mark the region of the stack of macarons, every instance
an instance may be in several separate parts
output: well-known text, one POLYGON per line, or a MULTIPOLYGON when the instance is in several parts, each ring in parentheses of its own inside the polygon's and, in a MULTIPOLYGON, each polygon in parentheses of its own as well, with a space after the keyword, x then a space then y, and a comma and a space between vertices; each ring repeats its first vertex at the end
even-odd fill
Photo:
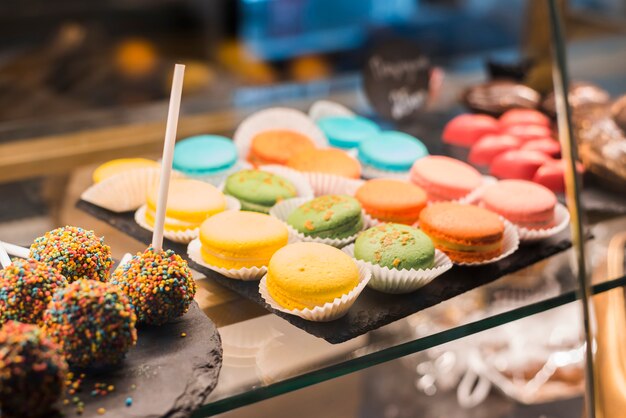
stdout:
POLYGON ((556 192, 564 192, 564 165, 560 159, 561 153, 560 144, 555 138, 551 120, 544 113, 531 109, 511 109, 502 114, 499 119, 480 114, 463 114, 452 119, 446 126, 443 133, 443 141, 449 144, 470 148, 468 160, 473 165, 488 168, 493 176, 503 179, 520 179, 532 181, 545 186, 556 192))
POLYGON ((380 132, 380 129, 377 124, 363 117, 353 115, 353 116, 341 115, 343 116, 328 116, 320 118, 316 121, 317 125, 327 137, 330 145, 339 149, 348 150, 358 148, 362 141, 380 132))
POLYGON ((399 177, 403 178, 408 177, 408 174, 414 162, 428 155, 427 148, 420 140, 406 133, 395 131, 386 131, 374 134, 362 140, 358 148, 358 158, 363 167, 363 176, 366 178, 399 177))
POLYGON ((252 170, 242 170, 232 174, 227 178, 224 187, 224 193, 237 199, 241 204, 242 209, 245 210, 266 213, 277 203, 283 200, 293 198, 298 196, 298 191, 293 182, 286 178, 268 171, 250 169, 252 170))
POLYGON ((466 199, 483 185, 484 180, 481 174, 473 167, 459 160, 444 156, 427 156, 415 162, 411 169, 410 176, 410 180, 415 184, 423 189, 427 193, 429 201, 446 201, 466 199))
POLYGON ((214 135, 200 135, 180 140, 175 147, 173 161, 173 168, 192 178, 197 178, 205 180, 217 185, 222 181, 226 175, 239 167, 237 149, 230 139, 222 136, 214 135))
POLYGON ((427 203, 427 195, 425 191, 418 186, 407 181, 391 179, 376 179, 367 181, 355 191, 355 198, 360 202, 365 212, 371 217, 382 222, 392 222, 411 225, 417 221, 420 213, 427 203))

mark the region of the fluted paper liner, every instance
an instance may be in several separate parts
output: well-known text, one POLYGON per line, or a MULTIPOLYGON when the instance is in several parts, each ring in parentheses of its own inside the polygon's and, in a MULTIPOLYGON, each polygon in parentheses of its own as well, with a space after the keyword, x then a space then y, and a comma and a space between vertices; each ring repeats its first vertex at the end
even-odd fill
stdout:
POLYGON ((353 196, 358 188, 365 182, 359 179, 353 179, 331 174, 316 172, 302 172, 301 173, 309 183, 315 196, 317 197, 325 195, 342 194, 353 196))
POLYGON ((372 226, 368 222, 364 216, 364 212, 362 210, 363 224, 362 229, 354 235, 344 238, 339 239, 329 238, 323 238, 308 236, 298 231, 286 222, 290 214, 301 205, 312 199, 308 198, 293 198, 282 201, 271 208, 269 214, 273 217, 281 221, 288 228, 290 243, 295 242, 315 242, 330 245, 337 248, 341 248, 353 242, 357 237, 360 232, 372 226))
POLYGON ((279 107, 273 107, 256 112, 246 118, 240 123, 233 136, 233 141, 237 148, 241 159, 247 159, 249 154, 249 149, 253 138, 259 133, 269 130, 288 130, 300 133, 308 137, 315 143, 317 147, 324 147, 328 146, 328 142, 324 134, 308 115, 298 110, 289 108, 279 107))
POLYGON ((409 181, 410 177, 410 170, 402 171, 394 171, 378 169, 366 164, 362 164, 362 177, 368 179, 376 179, 383 178, 400 180, 409 181))
POLYGON ((322 118, 329 117, 346 117, 355 116, 354 112, 347 107, 339 103, 327 100, 319 100, 314 102, 309 109, 308 114, 311 119, 316 122, 318 120, 322 118))
MULTIPOLYGON (((162 236, 172 241, 180 243, 188 243, 199 236, 199 227, 191 229, 187 229, 178 231, 169 231, 165 228, 162 236)), ((142 205, 135 213, 135 221, 138 225, 147 230, 153 232, 153 228, 146 222, 146 215, 147 205, 142 205)), ((239 211, 241 208, 240 202, 236 199, 230 196, 225 196, 226 200, 226 210, 239 211)))
POLYGON ((498 256, 488 260, 477 262, 454 262, 454 264, 460 265, 471 266, 482 265, 494 263, 514 253, 519 247, 520 241, 518 231, 516 226, 515 226, 507 220, 501 217, 501 218, 505 225, 505 229, 503 239, 503 248, 502 253, 498 256))
MULTIPOLYGON (((81 194, 81 199, 100 207, 118 213, 136 210, 142 205, 146 203, 148 193, 154 185, 158 184, 160 173, 160 168, 138 168, 119 173, 91 186, 81 194)), ((181 172, 172 171, 172 178, 181 178, 185 176, 181 172)))
POLYGON ((282 307, 270 296, 266 283, 267 275, 264 275, 259 284, 259 292, 264 300, 269 305, 275 310, 292 315, 298 316, 306 320, 317 322, 328 322, 340 318, 346 314, 370 280, 371 276, 371 272, 365 267, 357 264, 359 269, 359 284, 351 291, 321 306, 317 306, 312 309, 306 308, 301 310, 297 309, 290 310, 282 307))
MULTIPOLYGON (((396 269, 378 265, 367 261, 355 259, 358 265, 363 266, 371 271, 372 275, 371 279, 368 284, 369 287, 384 293, 395 294, 402 294, 412 292, 426 285, 451 268, 453 264, 446 254, 439 250, 435 250, 435 258, 433 267, 426 269, 396 269)), ((350 244, 342 249, 345 253, 354 258, 354 244, 350 244)))
POLYGON ((532 242, 548 238, 557 234, 564 230, 569 225, 570 219, 570 214, 568 210, 564 205, 558 203, 555 207, 555 221, 556 225, 550 228, 538 229, 530 229, 516 225, 518 229, 519 237, 522 242, 532 242))
POLYGON ((202 245, 198 237, 190 242, 187 248, 187 253, 191 260, 197 264, 207 268, 232 279, 247 281, 251 281, 258 280, 267 273, 267 266, 236 269, 228 269, 208 264, 203 260, 201 253, 201 247, 202 245))

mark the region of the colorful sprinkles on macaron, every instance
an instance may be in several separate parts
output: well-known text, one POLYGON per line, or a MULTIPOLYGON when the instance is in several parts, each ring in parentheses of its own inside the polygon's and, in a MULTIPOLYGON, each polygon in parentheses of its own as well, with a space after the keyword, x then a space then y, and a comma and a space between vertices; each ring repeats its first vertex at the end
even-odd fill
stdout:
POLYGON ((105 244, 103 238, 96 236, 94 232, 79 227, 65 226, 48 232, 43 236, 36 239, 30 248, 30 254, 34 259, 51 265, 57 269, 70 283, 80 279, 89 279, 101 281, 106 281, 109 275, 109 270, 113 262, 109 245, 105 244))

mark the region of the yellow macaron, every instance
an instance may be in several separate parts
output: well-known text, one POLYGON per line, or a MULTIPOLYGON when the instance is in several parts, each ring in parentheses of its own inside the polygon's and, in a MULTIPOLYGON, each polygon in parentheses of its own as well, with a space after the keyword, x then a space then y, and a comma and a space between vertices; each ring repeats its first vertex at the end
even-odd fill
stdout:
POLYGON ((277 251, 271 259, 268 268, 266 283, 269 294, 278 304, 287 309, 312 309, 317 306, 321 306, 353 290, 359 283, 359 270, 354 260, 342 251, 334 247, 324 244, 308 242, 301 242, 289 245, 277 251))
POLYGON ((267 266, 273 254, 288 243, 288 230, 283 223, 268 215, 254 212, 236 211, 228 211, 216 215, 206 220, 200 227, 201 254, 204 261, 211 265, 228 269, 235 269, 267 266))
POLYGON ((160 168, 159 164, 155 161, 143 158, 123 158, 121 159, 115 159, 107 162, 97 167, 92 176, 94 183, 98 183, 108 178, 123 172, 135 169, 144 168, 160 168))
MULTIPOLYGON (((226 198, 218 189, 210 184, 198 180, 188 179, 171 179, 169 189, 166 212, 165 230, 177 231, 196 228, 208 218, 226 209, 226 198)), ((154 225, 158 195, 158 184, 148 194, 147 200, 146 221, 150 226, 154 225)))

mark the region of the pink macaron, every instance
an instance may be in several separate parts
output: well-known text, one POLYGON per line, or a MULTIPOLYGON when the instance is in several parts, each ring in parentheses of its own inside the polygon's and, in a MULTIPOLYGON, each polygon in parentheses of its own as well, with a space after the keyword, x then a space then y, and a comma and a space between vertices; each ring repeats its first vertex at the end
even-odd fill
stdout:
POLYGON ((504 180, 486 187, 483 191, 480 203, 483 207, 499 214, 513 223, 525 228, 534 229, 548 228, 554 225, 555 213, 555 208, 557 201, 555 194, 547 188, 529 181, 521 180, 504 180))
MULTIPOLYGON (((534 175, 532 179, 535 182, 548 188, 556 193, 561 193, 565 192, 565 160, 553 160, 547 162, 540 167, 534 175)), ((584 173, 584 168, 581 163, 576 163, 576 168, 579 173, 584 173)))
POLYGON ((561 150, 559 142, 551 138, 544 138, 540 139, 536 139, 525 142, 521 147, 522 150, 532 150, 541 152, 549 156, 554 158, 558 158, 561 154, 561 150))
POLYGON ((548 137, 552 137, 552 132, 550 128, 545 126, 537 125, 511 125, 502 128, 503 133, 518 137, 521 141, 525 142, 536 139, 540 139, 548 137))
POLYGON ((549 156, 538 151, 526 150, 512 150, 503 153, 495 157, 491 164, 490 171, 492 175, 501 179, 518 179, 531 180, 539 168, 544 164, 552 160, 549 156))
POLYGON ((491 116, 480 114, 462 114, 452 119, 445 125, 442 137, 444 142, 450 144, 465 147, 469 147, 485 135, 498 133, 500 128, 497 120, 491 116))
POLYGON ((468 161, 472 164, 480 166, 489 166, 495 157, 500 154, 510 150, 517 149, 521 146, 521 141, 516 137, 509 135, 486 135, 473 145, 468 156, 468 161))
POLYGON ((546 115, 536 110, 530 109, 511 109, 502 114, 499 119, 499 124, 503 127, 515 125, 538 125, 548 127, 550 127, 551 121, 546 115))
POLYGON ((428 156, 416 161, 413 166, 410 173, 411 181, 419 186, 426 191, 430 201, 453 200, 461 199, 482 185, 483 179, 480 173, 473 167, 461 161, 445 156, 428 156))

